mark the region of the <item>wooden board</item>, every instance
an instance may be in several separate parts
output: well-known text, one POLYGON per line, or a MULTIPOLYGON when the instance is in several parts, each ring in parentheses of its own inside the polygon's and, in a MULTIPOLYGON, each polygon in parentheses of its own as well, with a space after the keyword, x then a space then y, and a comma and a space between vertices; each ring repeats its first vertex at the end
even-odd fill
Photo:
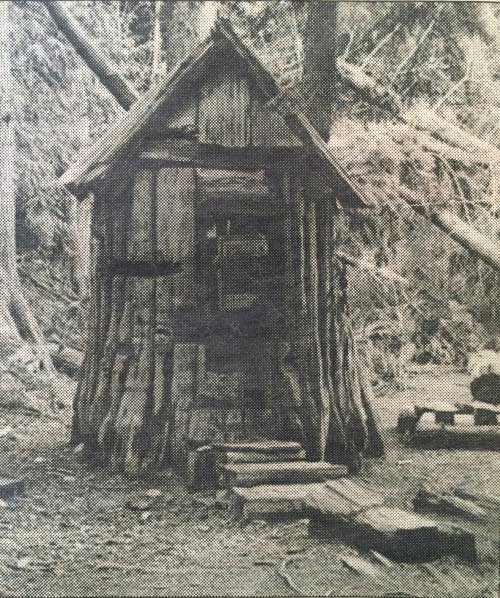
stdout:
POLYGON ((476 519, 482 519, 486 516, 486 512, 472 501, 449 494, 438 494, 425 489, 420 489, 413 500, 415 510, 423 512, 429 512, 446 513, 460 515, 467 518, 476 519))
POLYGON ((216 71, 210 79, 201 85, 201 89, 199 101, 198 124, 199 133, 198 138, 201 143, 212 144, 229 147, 246 147, 250 145, 251 135, 251 103, 250 84, 247 76, 241 70, 235 62, 228 62, 222 70, 216 71))
POLYGON ((195 194, 195 174, 192 168, 163 168, 158 172, 157 185, 157 216, 156 220, 158 244, 157 250, 158 260, 170 261, 182 265, 182 272, 173 275, 169 281, 159 281, 158 290, 159 313, 172 314, 176 309, 196 306, 197 300, 197 283, 195 279, 195 194))
POLYGON ((290 442, 274 440, 264 440, 266 441, 250 442, 226 443, 217 443, 213 444, 213 448, 215 451, 228 452, 248 452, 271 453, 299 453, 302 449, 302 445, 297 442, 290 442))
POLYGON ((322 487, 321 483, 316 484, 261 485, 252 487, 235 487, 232 491, 232 505, 234 515, 238 518, 249 519, 259 517, 282 515, 297 515, 305 513, 305 497, 317 488, 322 487))
POLYGON ((350 517, 368 508, 383 505, 383 498, 365 487, 346 478, 342 478, 334 481, 329 481, 324 484, 313 489, 306 497, 305 502, 308 509, 314 516, 318 516, 330 518, 345 517, 350 517))
POLYGON ((231 488, 238 486, 248 487, 264 484, 293 484, 319 482, 347 475, 347 468, 342 465, 334 465, 323 462, 308 462, 295 461, 291 462, 265 463, 245 463, 225 464, 220 467, 224 475, 226 487, 231 488))
POLYGON ((250 452, 216 452, 216 458, 219 463, 265 463, 297 461, 306 461, 306 454, 304 450, 302 450, 296 453, 272 453, 250 452))

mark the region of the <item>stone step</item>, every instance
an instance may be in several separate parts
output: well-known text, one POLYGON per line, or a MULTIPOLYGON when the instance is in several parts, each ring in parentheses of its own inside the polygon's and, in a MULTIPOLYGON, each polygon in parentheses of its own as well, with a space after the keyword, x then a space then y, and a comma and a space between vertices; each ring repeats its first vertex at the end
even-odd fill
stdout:
POLYGON ((289 461, 273 463, 234 463, 224 464, 219 467, 224 475, 225 484, 226 488, 255 486, 266 484, 303 484, 323 481, 346 476, 348 472, 346 466, 331 464, 324 462, 289 461))

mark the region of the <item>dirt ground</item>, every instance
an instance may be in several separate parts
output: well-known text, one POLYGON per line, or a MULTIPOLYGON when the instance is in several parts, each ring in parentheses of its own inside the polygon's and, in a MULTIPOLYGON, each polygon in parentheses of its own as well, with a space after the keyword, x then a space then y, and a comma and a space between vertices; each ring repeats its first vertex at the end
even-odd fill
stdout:
MULTIPOLYGON (((343 554, 362 554, 343 543, 308 537, 307 519, 290 522, 255 521, 245 525, 232 521, 226 506, 207 493, 188 494, 170 471, 152 479, 132 481, 86 464, 81 455, 68 446, 72 383, 64 384, 61 399, 65 406, 57 418, 29 414, 25 411, 0 408, 0 429, 11 425, 13 433, 0 438, 0 476, 26 478, 25 496, 0 507, 0 596, 172 596, 176 595, 273 596, 309 595, 352 596, 412 595, 429 597, 454 596, 497 596, 498 587, 498 512, 480 524, 441 516, 443 521, 456 523, 476 532, 480 563, 471 567, 451 556, 434 562, 430 572, 415 564, 397 565, 385 572, 381 580, 349 570, 338 558, 343 554), (160 489, 163 495, 148 512, 132 511, 126 501, 149 489, 160 489)), ((428 483, 445 490, 463 486, 500 495, 500 453, 482 450, 422 450, 400 444, 394 429, 399 410, 417 400, 470 400, 466 375, 442 368, 428 368, 412 376, 405 391, 387 389, 377 397, 375 407, 384 426, 387 450, 386 459, 366 462, 362 477, 383 492, 391 504, 407 507, 418 488, 428 483)))

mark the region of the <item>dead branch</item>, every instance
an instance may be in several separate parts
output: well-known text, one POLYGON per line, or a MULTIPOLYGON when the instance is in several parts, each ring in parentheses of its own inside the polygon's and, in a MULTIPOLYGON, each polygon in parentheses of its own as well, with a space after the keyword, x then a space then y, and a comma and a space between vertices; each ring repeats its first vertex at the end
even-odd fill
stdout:
POLYGON ((289 557, 284 559, 281 564, 276 570, 279 577, 284 580, 288 587, 299 596, 304 596, 305 592, 296 585, 291 578, 287 570, 288 563, 289 564, 305 558, 303 555, 299 557, 289 557))
POLYGON ((397 23, 395 27, 388 34, 382 38, 379 42, 370 52, 363 61, 360 66, 361 69, 364 69, 368 63, 375 55, 399 30, 401 26, 401 23, 397 23))

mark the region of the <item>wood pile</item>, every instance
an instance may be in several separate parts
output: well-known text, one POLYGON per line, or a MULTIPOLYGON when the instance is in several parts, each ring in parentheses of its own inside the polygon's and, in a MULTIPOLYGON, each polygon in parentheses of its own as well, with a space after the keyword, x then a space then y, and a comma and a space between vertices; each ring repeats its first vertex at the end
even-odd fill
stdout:
POLYGON ((403 435, 408 435, 412 441, 426 444, 432 447, 440 446, 485 447, 496 449, 500 449, 500 406, 485 402, 475 400, 470 403, 460 403, 452 404, 440 401, 434 401, 414 406, 414 412, 404 410, 400 415, 398 421, 398 432, 403 435))

